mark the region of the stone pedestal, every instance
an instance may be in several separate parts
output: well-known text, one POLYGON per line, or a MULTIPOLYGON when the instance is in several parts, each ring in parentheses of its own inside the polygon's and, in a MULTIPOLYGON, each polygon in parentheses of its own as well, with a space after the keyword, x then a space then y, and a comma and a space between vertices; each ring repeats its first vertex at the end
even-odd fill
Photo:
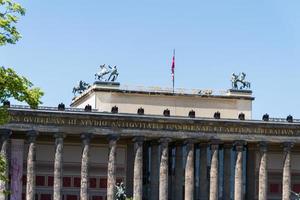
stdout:
POLYGON ((90 133, 83 133, 85 134, 81 134, 81 136, 83 147, 82 153, 81 170, 81 181, 80 196, 80 200, 88 200, 89 198, 88 192, 89 174, 89 163, 90 157, 89 159, 90 145, 90 141, 92 137, 92 134, 90 133))
POLYGON ((293 144, 291 143, 285 143, 283 144, 284 148, 284 156, 283 171, 282 188, 282 200, 290 200, 291 196, 291 149, 293 146, 293 144))
POLYGON ((143 184, 142 180, 143 176, 142 174, 143 170, 143 138, 141 137, 136 137, 138 138, 134 138, 134 173, 133 192, 133 200, 142 200, 143 192, 143 184))

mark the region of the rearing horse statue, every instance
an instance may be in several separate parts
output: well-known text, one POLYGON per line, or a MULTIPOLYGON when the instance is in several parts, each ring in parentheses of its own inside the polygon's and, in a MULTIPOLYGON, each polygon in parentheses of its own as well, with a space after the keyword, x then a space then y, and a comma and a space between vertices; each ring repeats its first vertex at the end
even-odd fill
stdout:
POLYGON ((245 80, 246 76, 247 75, 243 72, 238 75, 237 75, 234 73, 232 73, 232 77, 231 79, 232 85, 232 89, 239 90, 246 89, 250 89, 251 85, 251 83, 245 80), (239 88, 238 83, 242 84, 241 85, 239 88))

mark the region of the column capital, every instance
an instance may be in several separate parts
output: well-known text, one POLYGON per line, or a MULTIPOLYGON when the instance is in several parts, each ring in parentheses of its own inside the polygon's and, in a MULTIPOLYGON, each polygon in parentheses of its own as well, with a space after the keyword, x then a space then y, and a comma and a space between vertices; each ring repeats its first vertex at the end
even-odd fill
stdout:
POLYGON ((81 137, 83 144, 89 144, 91 139, 93 138, 93 133, 81 133, 80 137, 81 137))
POLYGON ((118 141, 120 137, 120 135, 118 134, 111 134, 107 136, 107 139, 110 141, 118 141))
POLYGON ((259 151, 262 152, 267 152, 268 147, 268 143, 264 141, 262 141, 258 143, 260 144, 256 145, 259 147, 259 151))
POLYGON ((293 149, 294 143, 292 142, 285 142, 281 145, 283 146, 283 150, 286 152, 291 151, 292 147, 293 149))
POLYGON ((61 132, 56 132, 58 133, 54 133, 53 137, 56 139, 64 139, 66 136, 66 134, 61 132))
POLYGON ((39 134, 39 132, 35 130, 32 130, 28 131, 26 135, 27 135, 29 143, 30 142, 34 142, 39 134))
POLYGON ((195 144, 196 143, 195 139, 190 138, 185 140, 184 141, 185 146, 186 145, 195 144))
POLYGON ((243 151, 244 149, 245 144, 246 146, 246 142, 242 140, 239 140, 234 142, 235 151, 243 151))
POLYGON ((144 141, 144 137, 142 136, 136 136, 138 137, 134 137, 132 140, 133 142, 139 144, 137 145, 142 145, 144 141))
POLYGON ((160 145, 165 146, 167 146, 172 140, 169 138, 160 138, 159 141, 160 145))

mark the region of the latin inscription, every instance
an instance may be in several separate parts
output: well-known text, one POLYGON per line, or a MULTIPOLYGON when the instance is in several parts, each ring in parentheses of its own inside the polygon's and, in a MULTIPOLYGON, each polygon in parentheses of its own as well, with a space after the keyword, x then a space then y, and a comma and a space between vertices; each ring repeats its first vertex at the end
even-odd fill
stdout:
POLYGON ((26 116, 13 115, 11 118, 11 123, 20 123, 37 124, 46 125, 69 126, 82 126, 93 127, 116 128, 124 128, 135 129, 154 130, 177 131, 192 132, 215 133, 231 134, 230 133, 252 134, 273 135, 292 136, 300 134, 300 131, 295 129, 278 128, 246 127, 238 126, 238 127, 215 125, 188 124, 176 123, 154 122, 130 121, 120 120, 118 121, 106 119, 102 120, 94 119, 79 119, 57 118, 50 117, 32 116, 26 116))

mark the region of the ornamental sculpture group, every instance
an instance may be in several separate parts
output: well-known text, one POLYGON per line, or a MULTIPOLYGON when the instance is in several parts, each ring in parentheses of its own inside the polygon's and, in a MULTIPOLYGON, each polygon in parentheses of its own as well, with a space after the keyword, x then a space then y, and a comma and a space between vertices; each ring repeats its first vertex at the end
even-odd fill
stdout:
POLYGON ((237 90, 250 89, 251 85, 251 83, 245 80, 246 78, 246 74, 243 72, 238 75, 237 75, 234 73, 232 73, 232 77, 231 79, 232 85, 232 89, 237 90))
MULTIPOLYGON (((118 71, 117 66, 112 67, 109 65, 104 64, 99 66, 99 71, 95 74, 95 78, 97 81, 104 82, 115 82, 117 79, 119 75, 118 71)), ((251 83, 245 80, 247 75, 243 72, 238 74, 232 73, 231 81, 232 85, 232 89, 237 90, 250 89, 251 85, 251 83)), ((78 85, 73 88, 73 93, 75 97, 76 93, 81 94, 90 87, 90 84, 89 84, 84 81, 80 80, 78 84, 78 85)))
MULTIPOLYGON (((97 81, 104 82, 115 82, 117 79, 119 74, 118 71, 117 66, 112 67, 109 65, 106 66, 105 64, 101 65, 100 64, 99 71, 95 74, 95 78, 97 81)), ((89 84, 84 81, 80 80, 77 86, 73 87, 73 93, 75 97, 76 93, 81 94, 90 87, 90 84, 89 84)))

